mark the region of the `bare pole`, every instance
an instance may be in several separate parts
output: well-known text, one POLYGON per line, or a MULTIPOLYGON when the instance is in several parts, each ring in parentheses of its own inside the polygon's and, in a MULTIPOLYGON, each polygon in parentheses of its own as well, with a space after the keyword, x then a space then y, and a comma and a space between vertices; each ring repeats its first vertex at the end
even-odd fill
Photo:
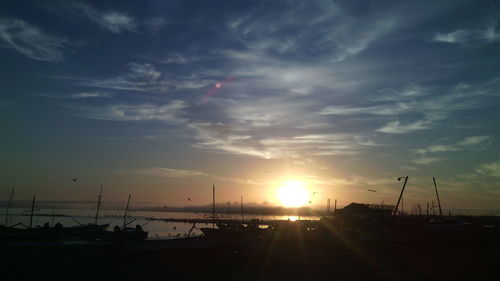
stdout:
POLYGON ((212 214, 213 228, 215 228, 215 185, 213 185, 213 203, 212 214))
POLYGON ((441 218, 443 216, 441 206, 440 200, 437 188, 435 177, 433 177, 434 187, 435 187, 436 195, 438 203, 440 214, 441 218))
POLYGON ((31 210, 30 221, 29 227, 30 229, 32 228, 32 224, 34 212, 35 200, 35 194, 33 195, 32 204, 31 210))
POLYGON ((242 224, 244 221, 244 215, 243 202, 243 198, 242 195, 240 199, 241 207, 241 212, 242 224))
POLYGON ((98 200, 97 209, 96 213, 95 220, 94 224, 97 225, 98 223, 98 218, 100 209, 102 193, 102 183, 100 187, 100 192, 98 196, 98 200))
POLYGON ((128 200, 127 202, 125 211, 124 215, 124 219, 123 228, 127 227, 126 226, 127 215, 129 207, 130 199, 131 199, 131 195, 129 192, 128 200))
POLYGON ((398 210, 399 205, 401 201, 405 188, 408 178, 408 176, 404 176, 406 177, 399 177, 398 180, 399 182, 402 178, 406 178, 405 179, 400 195, 396 206, 393 213, 393 216, 395 216, 398 210))
POLYGON ((11 193, 7 206, 5 218, 5 225, 6 227, 8 223, 8 219, 10 207, 14 194, 14 188, 13 186, 11 193))
POLYGON ((401 200, 401 211, 400 212, 402 217, 404 214, 404 197, 402 197, 401 200))
POLYGON ((335 199, 334 206, 334 217, 336 218, 337 204, 337 199, 335 199))

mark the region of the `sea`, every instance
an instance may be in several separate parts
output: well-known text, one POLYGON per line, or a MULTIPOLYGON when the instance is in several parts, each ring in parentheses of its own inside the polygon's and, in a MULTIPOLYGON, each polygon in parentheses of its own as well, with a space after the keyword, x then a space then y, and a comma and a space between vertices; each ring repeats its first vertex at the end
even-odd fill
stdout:
MULTIPOLYGON (((126 223, 128 227, 134 227, 139 224, 144 230, 149 232, 148 240, 156 240, 173 239, 186 237, 191 229, 190 237, 201 236, 202 234, 200 228, 207 227, 211 227, 212 223, 196 223, 194 229, 192 223, 174 222, 167 222, 153 219, 196 219, 211 218, 212 214, 202 213, 152 211, 130 211, 127 215, 126 223)), ((51 226, 59 223, 66 227, 92 223, 95 223, 95 210, 87 209, 57 209, 41 208, 35 210, 32 221, 32 227, 40 227, 48 223, 51 226)), ((29 226, 31 217, 31 210, 23 208, 10 208, 7 223, 5 210, 0 213, 0 225, 14 226, 17 228, 25 228, 29 226)), ((109 224, 108 230, 113 230, 114 226, 124 226, 124 210, 101 210, 98 219, 98 224, 109 224)), ((244 216, 245 220, 257 219, 264 220, 316 220, 320 218, 316 216, 266 216, 246 214, 244 216)), ((241 220, 241 214, 216 214, 217 218, 226 219, 232 219, 241 220)))

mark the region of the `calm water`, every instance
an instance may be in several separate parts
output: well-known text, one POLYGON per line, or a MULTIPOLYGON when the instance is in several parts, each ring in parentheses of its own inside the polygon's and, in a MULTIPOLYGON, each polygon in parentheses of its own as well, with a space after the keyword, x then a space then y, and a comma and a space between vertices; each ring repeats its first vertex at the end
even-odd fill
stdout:
MULTIPOLYGON (((141 211, 130 211, 127 217, 127 222, 132 222, 127 226, 134 227, 137 225, 141 225, 143 229, 149 232, 149 239, 169 239, 185 237, 191 228, 193 224, 148 220, 145 218, 178 218, 182 219, 191 218, 199 218, 210 217, 211 214, 196 213, 173 212, 141 211)), ((94 223, 95 217, 95 210, 85 209, 54 209, 55 217, 47 216, 33 216, 33 226, 42 226, 46 223, 60 223, 64 226, 73 226, 80 224, 94 223), (68 215, 68 217, 57 217, 58 214, 68 215)), ((123 226, 123 210, 101 210, 98 224, 110 224, 108 230, 112 230, 115 225, 123 226)), ((30 209, 12 208, 9 212, 9 218, 8 225, 12 225, 20 223, 26 226, 29 226, 30 216, 30 209)), ((268 220, 277 219, 288 219, 295 220, 299 218, 295 216, 267 216, 245 215, 245 219, 250 219, 255 218, 268 220)), ((197 224, 189 236, 199 236, 202 234, 199 228, 210 226, 212 224, 197 224)), ((52 214, 52 209, 42 209, 35 210, 35 214, 52 214)), ((5 224, 5 209, 0 214, 0 224, 5 224)), ((299 217, 302 219, 319 219, 319 217, 299 217)), ((229 216, 235 219, 240 219, 240 215, 229 216)))

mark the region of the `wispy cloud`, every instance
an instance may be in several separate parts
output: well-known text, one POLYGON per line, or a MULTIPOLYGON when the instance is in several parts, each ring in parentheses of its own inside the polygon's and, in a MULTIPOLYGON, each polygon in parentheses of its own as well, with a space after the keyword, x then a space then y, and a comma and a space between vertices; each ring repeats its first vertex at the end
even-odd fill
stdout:
POLYGON ((388 14, 383 15, 376 13, 372 16, 366 17, 354 17, 344 11, 342 6, 332 2, 324 1, 309 1, 302 3, 282 3, 276 4, 280 10, 279 14, 266 12, 270 7, 263 5, 253 10, 246 15, 234 19, 227 24, 228 30, 232 32, 236 38, 248 48, 255 51, 267 53, 274 52, 281 54, 293 55, 299 57, 306 53, 310 55, 320 54, 324 57, 328 57, 333 62, 339 62, 363 52, 374 41, 384 36, 394 28, 396 23, 396 19, 388 14), (288 31, 291 30, 296 30, 292 33, 288 31))
POLYGON ((82 92, 80 93, 70 94, 69 97, 75 99, 98 98, 108 98, 112 96, 110 93, 96 92, 82 92))
POLYGON ((11 48, 24 55, 32 59, 41 61, 58 62, 63 61, 63 50, 65 49, 67 41, 64 39, 54 36, 48 34, 36 27, 18 19, 0 19, 0 41, 4 47, 11 48))
POLYGON ((182 117, 183 109, 187 107, 185 102, 178 100, 174 100, 164 105, 146 104, 135 105, 121 104, 99 105, 94 106, 88 105, 67 105, 66 107, 69 111, 70 114, 93 119, 116 121, 161 121, 174 123, 183 122, 184 120, 182 117))
POLYGON ((494 162, 481 165, 477 170, 477 173, 488 176, 495 177, 500 177, 500 161, 496 161, 498 162, 494 162))
MULTIPOLYGON (((369 148, 376 146, 374 142, 368 138, 360 135, 344 134, 325 134, 307 135, 285 136, 277 134, 267 134, 263 136, 253 127, 243 127, 220 123, 194 123, 189 126, 196 131, 196 136, 199 141, 195 146, 202 149, 221 151, 227 153, 252 156, 266 159, 277 158, 305 158, 309 156, 344 155, 356 155, 369 148)), ((298 133, 300 131, 292 130, 298 133)))
POLYGON ((177 169, 161 167, 152 167, 154 168, 136 169, 129 170, 123 171, 119 171, 119 173, 133 175, 138 177, 145 178, 160 180, 168 180, 166 179, 174 180, 179 179, 186 180, 191 179, 189 180, 204 178, 210 178, 219 181, 224 181, 238 183, 243 184, 260 185, 261 183, 250 179, 246 180, 239 178, 231 178, 223 177, 216 175, 197 170, 185 169, 177 169))
POLYGON ((144 23, 145 25, 151 32, 156 33, 169 24, 169 23, 165 18, 161 17, 156 17, 149 19, 144 23))
POLYGON ((69 2, 61 2, 61 6, 53 6, 47 7, 48 10, 54 13, 65 16, 71 20, 78 19, 92 22, 113 33, 121 33, 125 31, 136 32, 137 28, 136 20, 131 16, 119 11, 101 11, 86 3, 77 1, 73 1, 69 2))
POLYGON ((384 126, 375 130, 379 132, 391 134, 403 134, 419 130, 428 129, 428 123, 430 122, 423 120, 418 120, 418 121, 405 124, 403 124, 399 121, 393 121, 388 123, 384 126))
POLYGON ((0 100, 0 107, 7 106, 13 104, 12 102, 8 101, 4 101, 0 100))
POLYGON ((76 77, 74 78, 69 78, 65 77, 61 79, 73 80, 77 84, 83 86, 105 89, 133 91, 148 92, 164 92, 172 90, 197 89, 201 88, 212 82, 211 80, 201 79, 193 79, 193 77, 186 76, 182 77, 163 77, 162 72, 158 70, 155 66, 149 63, 139 64, 141 63, 128 63, 129 72, 118 76, 103 79, 83 78, 76 77))
POLYGON ((432 41, 444 43, 450 43, 454 44, 463 43, 484 42, 489 43, 494 42, 500 40, 500 34, 496 30, 497 22, 493 21, 480 28, 474 29, 471 28, 459 29, 453 31, 442 33, 436 33, 433 38, 432 41))
POLYGON ((428 164, 439 161, 444 160, 443 154, 445 153, 461 151, 474 148, 479 149, 486 147, 490 142, 492 136, 470 136, 460 141, 450 144, 434 144, 420 149, 416 149, 412 151, 415 155, 415 158, 411 161, 416 164, 428 164), (440 156, 431 156, 439 153, 440 156))
POLYGON ((200 61, 205 58, 203 58, 198 56, 192 56, 194 55, 189 56, 183 55, 177 52, 171 52, 167 54, 167 55, 164 59, 160 60, 161 63, 168 64, 187 64, 195 62, 200 61))
POLYGON ((37 94, 35 95, 48 98, 63 99, 76 99, 74 100, 82 99, 86 99, 107 98, 111 98, 113 95, 111 93, 103 92, 78 92, 80 93, 64 94, 37 94))
POLYGON ((466 138, 462 141, 458 143, 458 146, 472 146, 482 144, 491 139, 491 137, 489 136, 472 136, 466 138))
POLYGON ((348 116, 371 115, 380 116, 379 120, 383 120, 389 117, 393 119, 375 130, 378 132, 393 134, 399 134, 410 133, 415 131, 433 128, 437 122, 447 119, 450 115, 463 110, 469 110, 480 107, 485 105, 481 101, 482 98, 491 98, 497 95, 493 85, 498 85, 499 81, 496 78, 486 82, 473 85, 461 83, 449 88, 443 89, 427 88, 419 87, 418 92, 410 91, 411 92, 403 91, 389 96, 384 96, 382 100, 370 99, 361 101, 362 106, 350 105, 333 105, 324 107, 319 113, 325 115, 344 115, 348 116))
POLYGON ((129 171, 125 171, 121 172, 131 174, 138 176, 145 177, 149 177, 161 179, 163 178, 174 179, 181 179, 197 177, 206 177, 211 176, 204 172, 199 171, 195 170, 189 170, 175 169, 159 167, 153 167, 155 168, 143 169, 134 169, 129 171))

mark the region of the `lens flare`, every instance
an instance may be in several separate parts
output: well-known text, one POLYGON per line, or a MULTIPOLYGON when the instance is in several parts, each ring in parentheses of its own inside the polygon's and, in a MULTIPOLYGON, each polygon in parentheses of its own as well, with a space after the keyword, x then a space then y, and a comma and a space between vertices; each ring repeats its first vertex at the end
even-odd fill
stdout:
POLYGON ((277 189, 277 198, 284 207, 300 207, 305 206, 308 202, 310 198, 310 194, 309 190, 304 186, 306 186, 304 182, 293 180, 288 180, 282 184, 280 188, 277 189))

